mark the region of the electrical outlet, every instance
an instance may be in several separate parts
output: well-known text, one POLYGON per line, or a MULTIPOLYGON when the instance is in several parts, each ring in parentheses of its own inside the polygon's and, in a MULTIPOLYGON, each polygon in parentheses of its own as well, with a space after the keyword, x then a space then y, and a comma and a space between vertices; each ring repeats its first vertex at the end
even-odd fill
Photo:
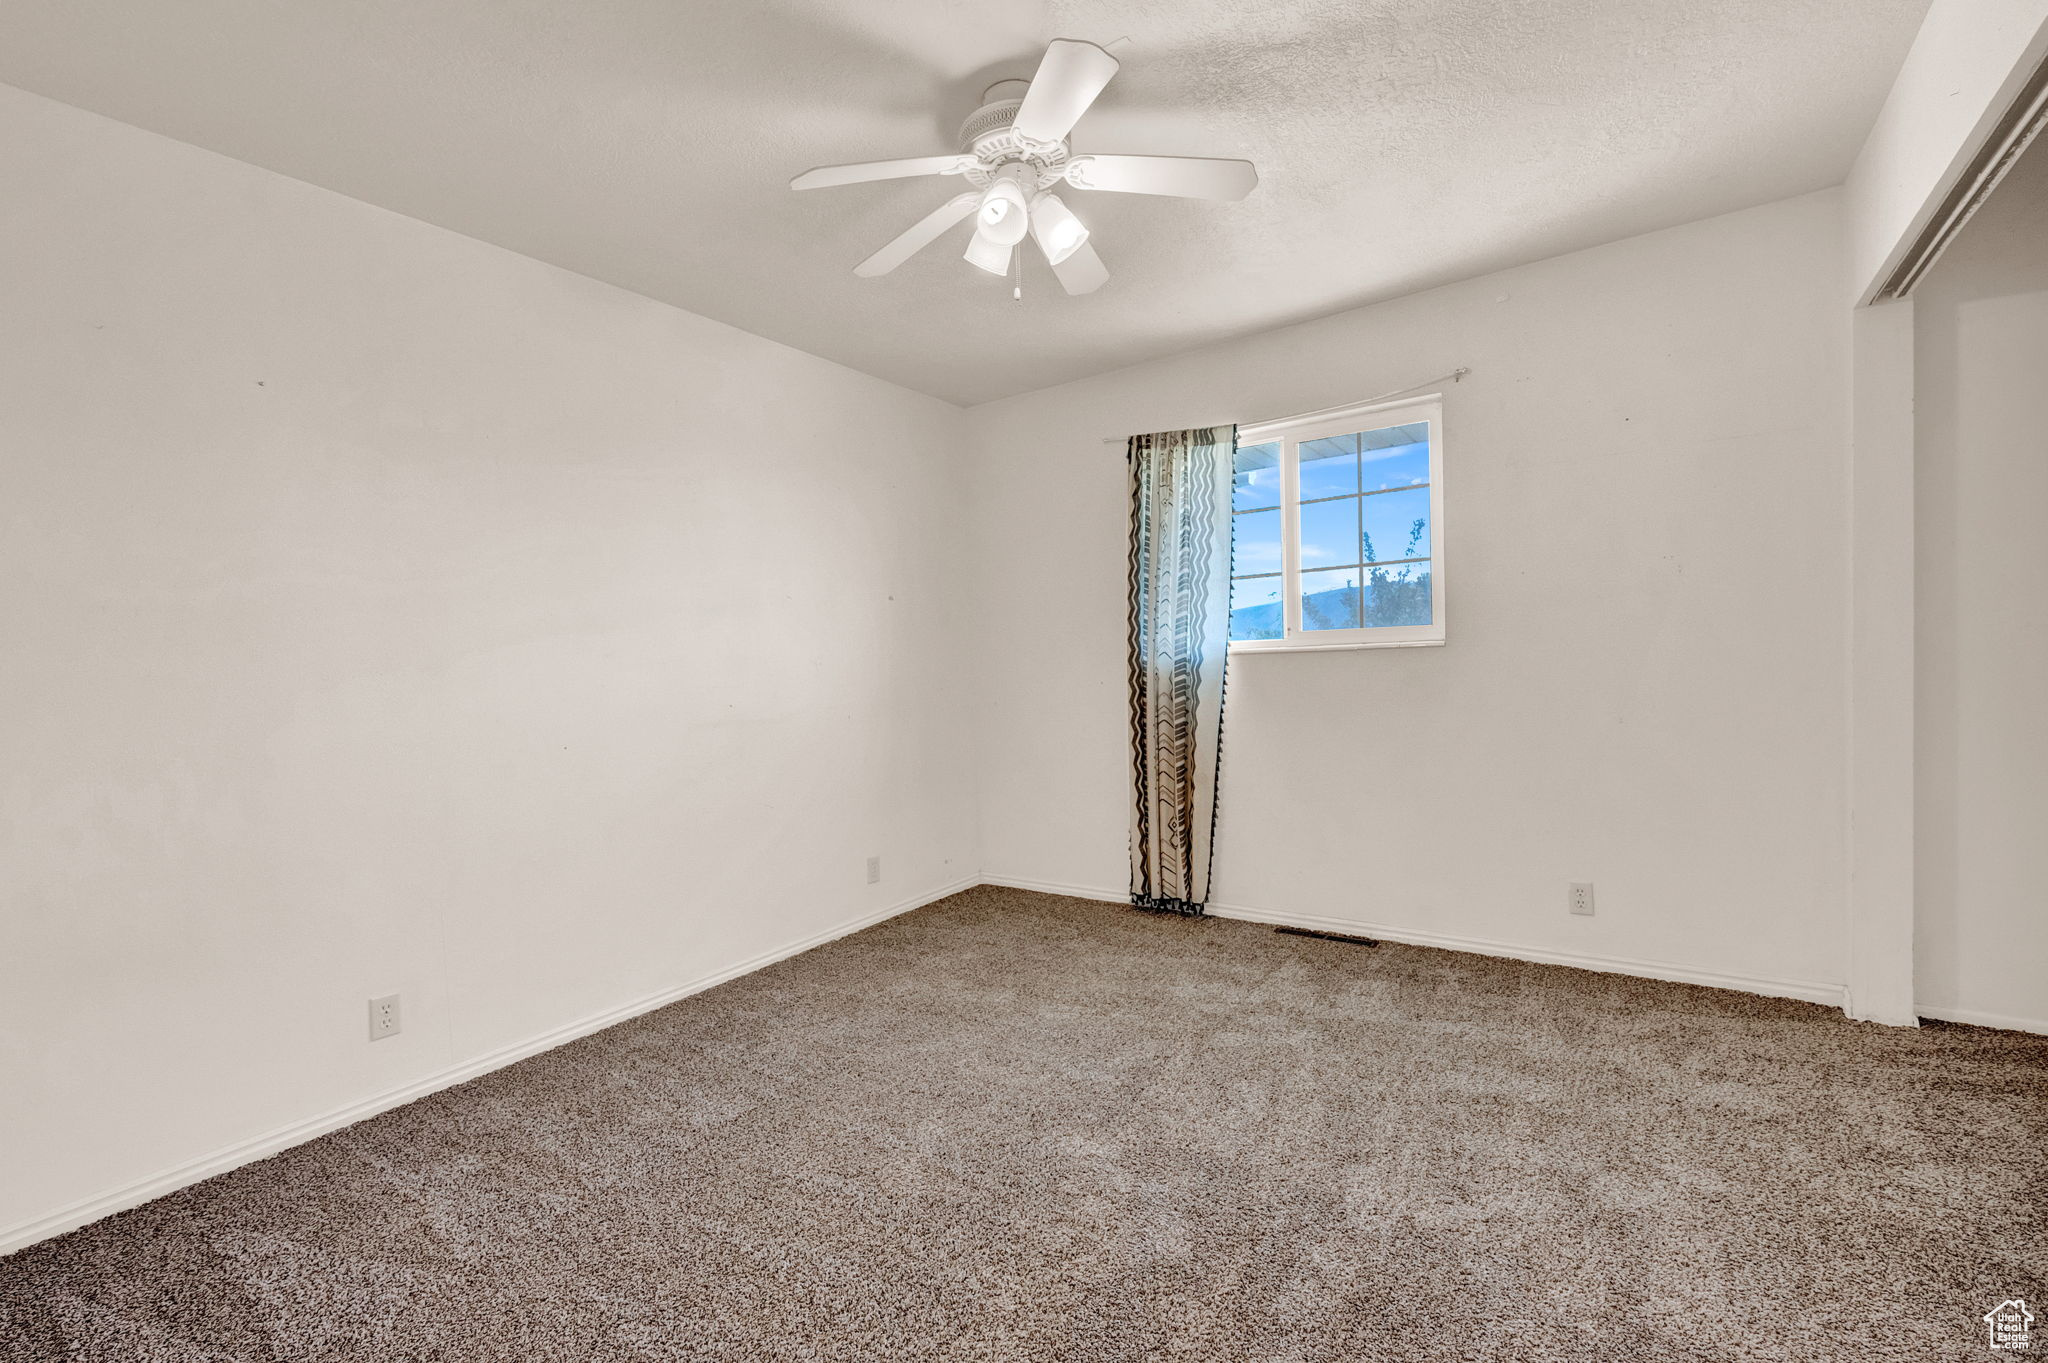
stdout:
POLYGON ((400 1016, 400 995, 393 994, 369 1000, 369 1040, 374 1041, 398 1034, 401 1029, 400 1016))
POLYGON ((881 879, 881 856, 871 856, 867 859, 866 872, 866 883, 871 884, 878 884, 881 879))
POLYGON ((1591 916, 1595 914, 1593 884, 1589 882, 1574 882, 1569 885, 1568 899, 1569 913, 1576 915, 1591 916))

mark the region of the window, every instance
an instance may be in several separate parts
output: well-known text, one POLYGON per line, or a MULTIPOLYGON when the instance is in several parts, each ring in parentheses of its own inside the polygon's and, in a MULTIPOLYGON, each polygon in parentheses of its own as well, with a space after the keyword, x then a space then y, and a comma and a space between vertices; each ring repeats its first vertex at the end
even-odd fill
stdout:
POLYGON ((1235 650, 1262 651, 1440 644, 1445 640, 1444 618, 1441 401, 1433 397, 1281 421, 1240 430, 1234 477, 1230 639, 1235 650))

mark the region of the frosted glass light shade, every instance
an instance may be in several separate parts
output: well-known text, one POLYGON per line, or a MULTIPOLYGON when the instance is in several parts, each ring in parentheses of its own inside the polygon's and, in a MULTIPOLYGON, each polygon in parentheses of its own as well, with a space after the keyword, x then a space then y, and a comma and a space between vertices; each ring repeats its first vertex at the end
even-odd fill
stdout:
POLYGON ((1005 246, 1013 246, 1023 239, 1029 229, 1028 204, 1023 191, 1014 178, 1002 177, 992 182, 984 193, 977 211, 978 232, 987 235, 996 243, 1005 246))
POLYGON ((965 253, 965 259, 979 268, 993 274, 1004 275, 1008 273, 1014 248, 1012 244, 1002 242, 992 237, 985 224, 974 233, 965 253))
POLYGON ((1031 211, 1031 232, 1050 264, 1059 265, 1087 242, 1090 232, 1056 195, 1047 194, 1039 197, 1031 211))

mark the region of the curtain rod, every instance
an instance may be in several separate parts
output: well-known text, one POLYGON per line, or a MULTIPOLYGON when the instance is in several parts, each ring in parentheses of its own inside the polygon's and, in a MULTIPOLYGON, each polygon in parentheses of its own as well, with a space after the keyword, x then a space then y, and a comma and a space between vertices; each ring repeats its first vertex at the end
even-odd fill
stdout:
MULTIPOLYGON (((1392 390, 1370 397, 1308 412, 1254 422, 1239 422, 1239 426, 1266 426, 1282 421, 1304 420, 1331 413, 1346 411, 1356 407, 1365 406, 1448 382, 1457 383, 1472 372, 1469 367, 1459 367, 1451 372, 1423 382, 1392 390)), ((1126 444, 1131 437, 1103 437, 1102 444, 1126 444)))

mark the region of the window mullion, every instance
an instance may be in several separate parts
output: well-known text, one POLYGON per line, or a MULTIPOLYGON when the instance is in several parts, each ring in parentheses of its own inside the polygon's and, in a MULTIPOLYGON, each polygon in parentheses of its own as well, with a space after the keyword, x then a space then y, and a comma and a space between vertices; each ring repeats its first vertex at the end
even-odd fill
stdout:
POLYGON ((1362 493, 1354 501, 1355 515, 1354 540, 1358 547, 1357 551, 1361 560, 1357 581, 1357 627, 1363 627, 1365 620, 1368 575, 1365 562, 1363 517, 1364 499, 1362 495, 1363 461, 1361 448, 1357 456, 1357 480, 1362 493))
POLYGON ((1299 488, 1298 443, 1293 436, 1283 436, 1281 455, 1282 493, 1283 638, 1289 641, 1298 640, 1302 632, 1299 554, 1299 488))

